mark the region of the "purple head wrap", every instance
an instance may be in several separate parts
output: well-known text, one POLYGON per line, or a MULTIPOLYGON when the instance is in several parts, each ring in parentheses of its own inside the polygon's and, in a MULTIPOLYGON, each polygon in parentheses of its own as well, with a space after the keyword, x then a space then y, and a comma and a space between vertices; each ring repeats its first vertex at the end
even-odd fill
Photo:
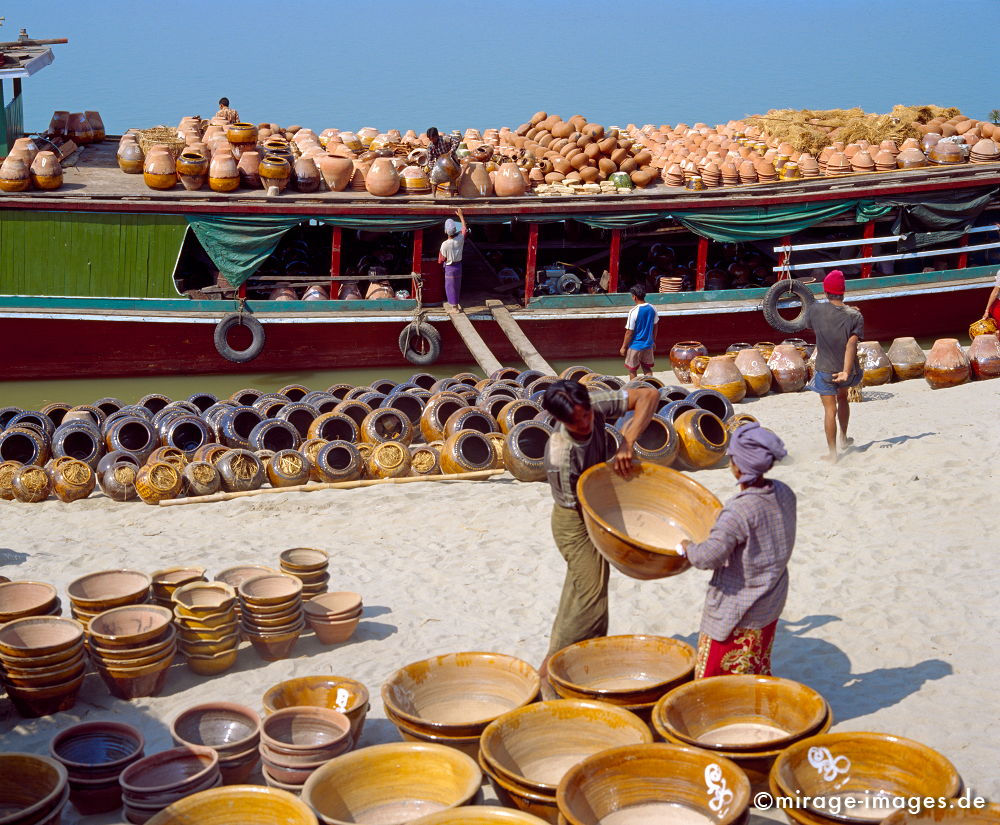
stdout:
POLYGON ((744 484, 755 481, 764 475, 772 466, 774 462, 783 459, 787 454, 783 441, 771 430, 761 427, 758 422, 749 422, 736 429, 732 434, 727 452, 741 471, 738 481, 744 484))

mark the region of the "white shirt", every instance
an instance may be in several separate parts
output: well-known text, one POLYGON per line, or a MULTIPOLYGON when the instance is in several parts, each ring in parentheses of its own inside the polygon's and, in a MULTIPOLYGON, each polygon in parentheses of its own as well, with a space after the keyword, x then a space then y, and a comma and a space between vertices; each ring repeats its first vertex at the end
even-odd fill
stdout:
POLYGON ((446 265, 461 263, 462 259, 464 247, 464 234, 460 233, 447 239, 441 244, 440 253, 443 258, 446 265))

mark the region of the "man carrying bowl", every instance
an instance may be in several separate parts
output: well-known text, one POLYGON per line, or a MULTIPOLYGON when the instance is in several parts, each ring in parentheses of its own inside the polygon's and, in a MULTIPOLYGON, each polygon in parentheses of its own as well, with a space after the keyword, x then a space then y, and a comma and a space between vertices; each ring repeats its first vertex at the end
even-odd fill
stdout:
POLYGON ((599 553, 588 536, 576 494, 577 481, 585 470, 607 459, 606 421, 613 421, 631 410, 634 414, 622 431, 622 444, 613 458, 616 471, 626 477, 631 471, 634 443, 647 427, 659 403, 658 391, 649 387, 626 390, 588 391, 586 386, 576 381, 560 380, 549 386, 542 399, 542 407, 560 422, 545 449, 545 467, 554 501, 550 527, 557 547, 567 564, 566 576, 552 631, 549 650, 540 670, 545 685, 548 657, 567 646, 588 639, 606 635, 608 627, 608 563, 599 553))

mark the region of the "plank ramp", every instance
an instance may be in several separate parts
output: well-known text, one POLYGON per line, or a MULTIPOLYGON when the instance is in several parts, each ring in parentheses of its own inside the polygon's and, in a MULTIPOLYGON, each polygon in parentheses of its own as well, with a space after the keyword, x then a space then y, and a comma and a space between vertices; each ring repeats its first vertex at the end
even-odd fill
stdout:
POLYGON ((546 375, 556 375, 555 371, 538 352, 506 308, 501 302, 495 299, 486 300, 486 305, 496 321, 529 369, 540 371, 546 375))
POLYGON ((445 309, 454 327, 470 352, 486 376, 488 376, 501 369, 503 365, 495 356, 475 329, 465 312, 445 303, 445 309))

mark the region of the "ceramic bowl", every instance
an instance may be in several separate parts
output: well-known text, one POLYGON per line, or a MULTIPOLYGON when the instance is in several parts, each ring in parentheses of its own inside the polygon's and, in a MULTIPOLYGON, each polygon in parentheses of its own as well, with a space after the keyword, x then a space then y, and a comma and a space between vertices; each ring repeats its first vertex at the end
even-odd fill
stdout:
POLYGON ((163 569, 154 572, 151 577, 154 590, 158 589, 162 592, 171 592, 182 585, 197 581, 203 581, 207 570, 199 566, 185 567, 181 566, 163 569))
POLYGON ((600 637, 573 644, 559 651, 549 659, 548 678, 556 692, 563 698, 597 699, 619 705, 633 705, 654 702, 674 687, 692 679, 697 656, 690 645, 672 638, 644 635, 624 635, 600 637))
POLYGON ((269 715, 282 708, 305 706, 329 708, 343 712, 350 721, 355 744, 360 737, 369 707, 369 690, 360 682, 347 677, 321 675, 294 678, 277 684, 267 690, 261 699, 265 714, 269 715))
POLYGON ((77 811, 84 816, 89 816, 116 810, 122 808, 122 792, 116 775, 110 779, 92 780, 83 780, 70 777, 68 782, 69 794, 69 800, 77 811))
POLYGON ((265 565, 240 565, 225 569, 215 576, 215 580, 226 583, 238 591, 240 584, 250 578, 253 578, 265 574, 276 574, 281 571, 265 565))
POLYGON ((322 572, 326 570, 329 564, 329 554, 322 550, 311 548, 293 548, 281 552, 279 559, 282 571, 291 574, 322 572))
POLYGON ((652 743, 652 735, 649 728, 639 717, 624 709, 606 703, 578 700, 555 700, 531 704, 506 713, 495 720, 484 730, 481 741, 481 754, 484 761, 498 774, 532 791, 552 796, 564 773, 573 765, 594 753, 613 747, 652 743))
POLYGON ((224 758, 220 756, 219 767, 223 785, 244 784, 260 762, 260 755, 259 748, 255 747, 247 752, 224 758))
POLYGON ((360 613, 354 617, 338 621, 325 621, 310 615, 306 616, 308 623, 321 643, 325 645, 339 644, 348 641, 353 635, 361 619, 360 613))
POLYGON ((312 774, 303 787, 302 800, 314 810, 325 825, 339 825, 373 820, 376 816, 384 822, 407 822, 420 816, 467 804, 479 793, 483 775, 473 759, 451 748, 423 743, 392 743, 372 746, 348 753, 333 759, 312 774))
POLYGON ((91 658, 95 665, 99 667, 114 670, 134 670, 156 665, 168 665, 174 659, 178 647, 176 641, 156 653, 139 657, 134 657, 111 659, 93 651, 91 658))
POLYGON ((187 665, 194 673, 204 676, 212 676, 224 672, 233 666, 238 658, 238 649, 231 650, 213 655, 186 654, 187 665))
POLYGON ((65 767, 52 758, 33 754, 9 752, 0 754, 0 822, 28 825, 32 823, 57 822, 59 812, 68 798, 68 775, 65 767))
POLYGON ((431 734, 393 715, 388 709, 384 708, 387 718, 396 726, 397 730, 404 741, 425 742, 453 747, 474 759, 478 759, 481 734, 461 736, 452 736, 445 734, 431 734))
POLYGON ((670 821, 679 808, 695 812, 701 821, 721 825, 731 825, 745 820, 751 799, 750 783, 738 766, 729 760, 695 748, 657 743, 608 749, 587 758, 567 771, 557 788, 557 802, 560 814, 569 825, 600 825, 613 819, 630 822, 629 811, 634 808, 641 821, 656 821, 658 811, 663 821, 670 821))
POLYGON ((69 776, 76 780, 90 780, 99 782, 113 779, 117 786, 117 778, 127 765, 143 757, 145 741, 140 731, 127 724, 110 721, 94 721, 72 725, 56 735, 50 745, 51 755, 65 767, 69 776))
POLYGON ((6 692, 20 715, 31 718, 47 716, 73 707, 86 674, 82 674, 67 682, 49 686, 33 688, 8 685, 6 692))
POLYGON ((303 603, 301 597, 297 596, 286 601, 276 604, 263 606, 244 603, 242 610, 242 616, 246 618, 261 619, 265 620, 283 617, 297 612, 301 612, 303 603))
POLYGON ((150 577, 143 572, 128 570, 107 570, 86 575, 71 582, 67 589, 68 594, 73 604, 79 609, 99 612, 115 607, 143 602, 147 599, 151 582, 150 577))
POLYGON ((146 804, 164 795, 178 792, 211 779, 218 771, 218 754, 212 748, 185 746, 159 752, 143 758, 126 767, 120 775, 120 783, 123 791, 131 802, 146 804))
POLYGON ((263 746, 260 751, 262 767, 270 777, 284 784, 302 786, 314 772, 328 762, 328 758, 319 759, 309 763, 301 763, 294 766, 288 765, 273 757, 272 753, 263 746))
POLYGON ((244 609, 256 606, 277 606, 301 597, 302 582, 295 577, 279 573, 277 574, 263 574, 243 581, 239 586, 238 590, 244 609))
POLYGON ((303 788, 303 784, 294 784, 282 782, 271 775, 266 764, 261 764, 261 773, 267 786, 273 788, 282 790, 296 796, 300 796, 303 788))
POLYGON ((172 597, 174 605, 174 610, 183 616, 198 619, 204 616, 211 617, 230 610, 236 602, 236 592, 231 586, 222 582, 205 582, 197 581, 183 585, 175 590, 172 597))
POLYGON ((485 762, 481 752, 477 763, 488 779, 502 805, 537 817, 549 823, 557 823, 559 817, 555 793, 543 793, 531 790, 512 781, 498 773, 485 762))
POLYGON ((12 659, 7 661, 0 670, 0 675, 27 677, 35 676, 44 677, 69 669, 75 668, 85 663, 86 650, 81 644, 79 647, 71 649, 72 655, 53 664, 41 666, 34 664, 35 660, 29 659, 12 659))
POLYGON ((694 681, 676 688, 662 698, 653 711, 657 724, 678 740, 702 748, 729 751, 758 751, 775 749, 814 733, 827 717, 827 705, 822 696, 811 688, 795 681, 768 676, 742 675, 724 675, 694 681))
POLYGON ((157 695, 163 687, 175 656, 175 651, 169 651, 165 657, 155 662, 133 667, 121 667, 101 662, 98 666, 98 672, 112 694, 119 698, 130 699, 157 695))
POLYGON ((237 623, 237 617, 235 611, 231 609, 212 616, 203 616, 197 619, 178 613, 175 606, 174 614, 177 625, 185 632, 196 635, 202 633, 216 634, 225 629, 230 628, 227 632, 232 632, 231 627, 237 623))
POLYGON ((216 641, 204 641, 194 642, 180 641, 179 648, 184 655, 195 655, 210 656, 226 652, 237 648, 239 644, 239 637, 237 633, 233 633, 216 641))
POLYGON ((251 785, 234 785, 200 792, 186 797, 171 804, 148 821, 148 825, 229 825, 237 822, 241 825, 273 825, 279 821, 283 825, 318 825, 317 819, 308 806, 288 792, 277 789, 251 785))
POLYGON ((0 655, 3 659, 36 658, 48 656, 66 651, 82 645, 84 638, 84 627, 75 620, 58 617, 31 617, 12 621, 0 628, 0 655))
POLYGON ((176 646, 177 638, 177 632, 174 627, 170 625, 167 629, 163 638, 150 644, 134 647, 104 647, 91 639, 90 649, 93 655, 108 663, 116 663, 126 666, 139 660, 155 657, 176 646))
POLYGON ((350 721, 345 714, 328 708, 308 707, 290 707, 276 712, 266 717, 261 726, 261 744, 278 756, 286 754, 293 757, 302 757, 308 762, 316 761, 323 757, 328 759, 340 754, 351 745, 350 721))
POLYGON ((412 821, 411 825, 546 825, 546 820, 518 810, 490 805, 460 807, 447 810, 412 821))
POLYGON ((345 618, 359 612, 362 607, 362 598, 360 594, 348 591, 336 591, 321 594, 314 597, 303 606, 306 614, 328 619, 345 618))
POLYGON ((304 620, 300 620, 298 624, 290 628, 274 633, 262 632, 246 625, 242 625, 241 632, 250 642, 259 656, 266 661, 278 661, 287 657, 293 648, 305 625, 304 620))
POLYGON ((169 609, 153 605, 131 605, 108 610, 93 618, 88 625, 88 635, 93 642, 108 648, 124 648, 148 646, 164 640, 172 631, 173 614, 169 609))
POLYGON ((658 464, 643 462, 635 465, 633 475, 627 479, 620 476, 608 465, 602 463, 585 470, 577 484, 584 521, 588 534, 600 553, 619 571, 631 577, 644 580, 663 578, 681 573, 690 566, 687 560, 675 552, 681 541, 687 539, 698 542, 706 539, 722 504, 710 491, 684 474, 658 464))
POLYGON ((21 618, 35 616, 48 615, 59 599, 55 587, 47 583, 31 581, 12 581, 0 584, 0 624, 21 618))
POLYGON ((538 696, 540 681, 537 671, 524 661, 504 654, 465 652, 439 656, 413 663, 400 669, 387 679, 381 691, 384 704, 397 717, 426 732, 461 736, 472 735, 482 731, 485 726, 502 714, 528 704, 538 696))
POLYGON ((315 573, 305 573, 288 571, 282 568, 282 572, 297 578, 303 583, 303 594, 307 589, 314 590, 321 590, 325 593, 331 575, 328 572, 322 571, 315 573))
POLYGON ((41 688, 64 684, 77 678, 85 673, 87 665, 81 654, 79 659, 71 660, 51 668, 28 670, 23 670, 7 668, 3 675, 3 682, 10 686, 29 688, 41 688))
POLYGON ((246 625, 261 632, 272 632, 301 623, 303 619, 301 605, 296 605, 277 614, 255 615, 244 612, 242 622, 246 625))
POLYGON ((0 660, 4 667, 13 667, 25 669, 52 667, 69 660, 78 658, 86 651, 82 638, 78 644, 50 654, 38 656, 8 657, 0 654, 0 660))
POLYGON ((242 705, 223 702, 214 702, 194 706, 184 711, 172 721, 170 728, 172 737, 178 745, 211 748, 219 753, 220 758, 237 754, 241 755, 254 748, 260 740, 261 730, 260 718, 253 710, 242 705))

